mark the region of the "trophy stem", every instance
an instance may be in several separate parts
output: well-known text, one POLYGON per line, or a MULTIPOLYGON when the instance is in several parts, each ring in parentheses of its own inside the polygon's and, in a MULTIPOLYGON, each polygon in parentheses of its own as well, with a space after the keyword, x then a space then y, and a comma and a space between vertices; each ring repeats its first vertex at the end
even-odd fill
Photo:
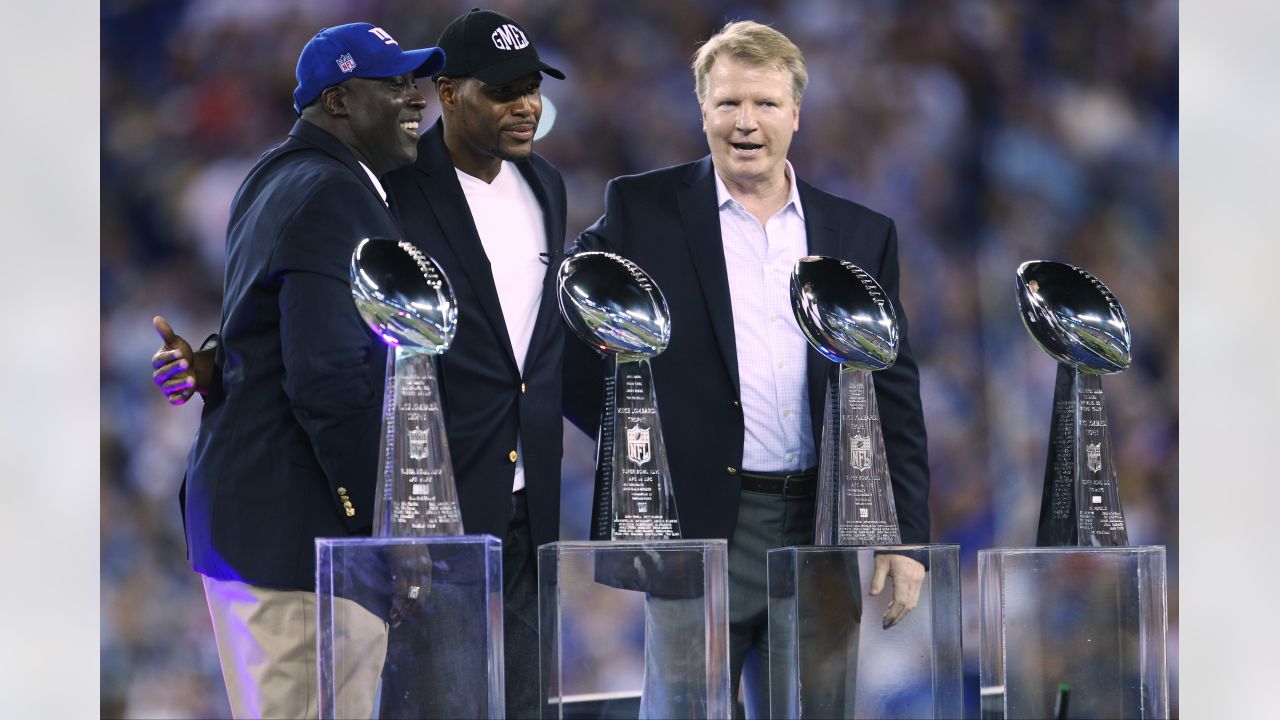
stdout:
POLYGON ((610 540, 679 539, 681 534, 653 384, 649 359, 627 360, 618 357, 611 375, 606 378, 606 399, 598 445, 595 530, 601 531, 600 520, 608 518, 610 540), (605 497, 609 503, 608 512, 604 512, 605 497))
POLYGON ((893 545, 902 544, 871 372, 841 364, 838 391, 829 382, 819 469, 818 501, 815 519, 815 545, 893 545))
POLYGON ((613 473, 615 418, 616 412, 616 356, 607 355, 605 364, 602 403, 597 435, 594 494, 590 527, 590 539, 597 541, 611 540, 612 535, 613 473))
POLYGON ((1075 516, 1076 501, 1075 486, 1075 382, 1078 371, 1070 365, 1059 362, 1056 376, 1041 508, 1038 525, 1036 545, 1041 547, 1077 546, 1078 531, 1075 516))
POLYGON ((815 545, 839 545, 839 527, 838 512, 841 489, 840 476, 840 398, 839 385, 828 379, 824 405, 823 430, 819 452, 819 471, 815 520, 815 545))
POLYGON ((1119 495, 1111 448, 1101 376, 1096 374, 1077 372, 1074 382, 1075 414, 1075 497, 1077 510, 1078 542, 1079 546, 1114 547, 1128 546, 1127 529, 1119 495))
POLYGON ((381 479, 375 501, 374 535, 381 537, 419 537, 464 534, 447 440, 433 355, 419 349, 396 347, 388 356, 383 408, 383 433, 380 441, 381 479))
POLYGON ((1042 547, 1065 546, 1115 547, 1128 545, 1127 529, 1120 501, 1111 448, 1101 375, 1081 372, 1068 364, 1059 364, 1056 382, 1043 496, 1036 544, 1042 547))
POLYGON ((388 348, 383 394, 381 431, 379 441, 379 456, 380 460, 378 480, 376 485, 374 515, 372 534, 376 537, 392 537, 392 525, 390 517, 393 504, 395 432, 396 428, 395 417, 396 347, 388 348))

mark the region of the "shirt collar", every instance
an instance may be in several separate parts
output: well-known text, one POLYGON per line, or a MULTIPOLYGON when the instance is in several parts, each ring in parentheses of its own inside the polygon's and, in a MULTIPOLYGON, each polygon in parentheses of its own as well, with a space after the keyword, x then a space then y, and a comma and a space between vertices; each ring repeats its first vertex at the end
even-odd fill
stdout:
POLYGON ((361 161, 357 161, 367 174, 377 192, 384 203, 384 205, 387 205, 387 194, 378 179, 368 166, 361 161))
MULTIPOLYGON (((798 191, 798 184, 795 179, 794 171, 790 161, 786 160, 785 169, 790 187, 787 201, 779 212, 785 211, 788 206, 793 206, 801 219, 805 218, 803 208, 798 191)), ((713 167, 712 172, 714 179, 717 197, 717 207, 722 210, 728 201, 740 205, 737 200, 733 198, 722 179, 713 167)))

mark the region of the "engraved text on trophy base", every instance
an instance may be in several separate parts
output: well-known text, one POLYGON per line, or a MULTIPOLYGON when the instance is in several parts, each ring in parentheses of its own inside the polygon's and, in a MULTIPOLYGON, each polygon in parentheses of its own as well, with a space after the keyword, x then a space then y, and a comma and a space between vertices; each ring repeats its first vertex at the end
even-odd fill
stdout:
POLYGON ((614 521, 612 531, 612 539, 617 541, 634 540, 678 538, 680 534, 678 520, 652 516, 640 516, 619 518, 614 521))

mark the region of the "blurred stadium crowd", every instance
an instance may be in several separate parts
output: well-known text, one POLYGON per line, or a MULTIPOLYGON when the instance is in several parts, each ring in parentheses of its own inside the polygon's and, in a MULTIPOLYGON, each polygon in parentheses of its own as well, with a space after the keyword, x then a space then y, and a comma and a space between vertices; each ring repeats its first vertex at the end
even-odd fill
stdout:
MULTIPOLYGON (((542 86, 557 110, 553 129, 537 148, 564 173, 569 193, 569 232, 576 233, 600 215, 606 179, 698 158, 706 153, 688 62, 697 45, 730 18, 772 23, 805 51, 811 79, 790 157, 802 178, 896 218, 901 242, 902 296, 920 368, 931 459, 933 540, 963 545, 967 704, 977 712, 977 549, 1033 544, 1042 483, 1055 363, 1035 346, 1018 320, 1012 272, 1025 259, 1055 259, 1086 267, 1113 289, 1133 325, 1135 361, 1131 370, 1105 380, 1117 469, 1132 543, 1169 546, 1170 700, 1177 713, 1178 363, 1178 18, 1174 0, 1055 2, 986 1, 700 0, 495 0, 485 5, 519 19, 548 61, 569 76, 542 86)), ((204 0, 104 0, 101 7, 101 709, 104 717, 218 717, 228 713, 199 579, 186 565, 177 492, 200 404, 171 409, 151 387, 148 358, 159 345, 149 319, 161 311, 194 343, 217 328, 221 295, 225 223, 231 196, 258 154, 282 139, 295 119, 290 106, 296 53, 320 27, 355 20, 373 20, 410 48, 433 44, 444 25, 476 0, 204 0)), ((586 537, 594 446, 576 430, 566 441, 564 537, 586 537)), ((423 83, 431 119, 439 112, 433 91, 423 83)))

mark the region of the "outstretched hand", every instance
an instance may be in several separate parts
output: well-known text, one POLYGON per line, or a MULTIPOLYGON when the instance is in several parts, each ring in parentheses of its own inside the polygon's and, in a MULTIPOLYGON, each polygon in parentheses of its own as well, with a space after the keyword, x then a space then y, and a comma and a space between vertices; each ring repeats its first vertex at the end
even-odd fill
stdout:
POLYGON ((887 629, 900 622, 917 605, 921 588, 926 571, 923 564, 907 556, 892 554, 880 554, 875 557, 875 568, 869 592, 874 597, 883 590, 886 578, 891 576, 893 584, 893 599, 882 618, 882 628, 887 629))

